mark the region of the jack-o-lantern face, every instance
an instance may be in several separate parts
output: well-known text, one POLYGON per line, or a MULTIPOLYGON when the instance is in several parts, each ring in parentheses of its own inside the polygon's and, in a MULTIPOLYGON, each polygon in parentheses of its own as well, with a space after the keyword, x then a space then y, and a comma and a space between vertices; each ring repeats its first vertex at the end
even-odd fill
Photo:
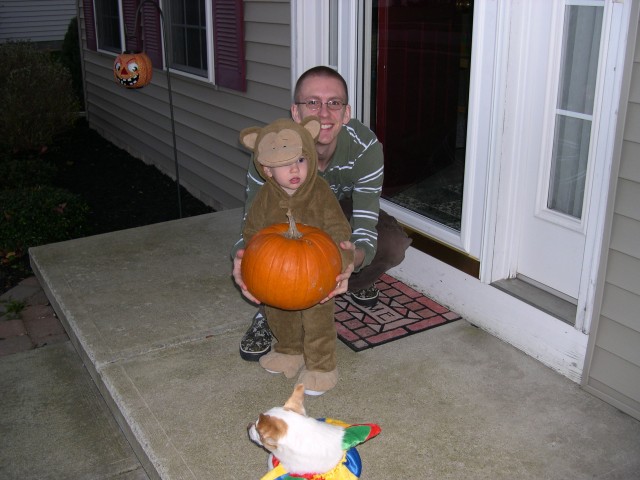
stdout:
POLYGON ((125 52, 116 57, 114 64, 114 75, 117 82, 122 86, 126 88, 140 88, 148 85, 151 81, 153 70, 152 62, 146 53, 142 52, 137 53, 125 52))

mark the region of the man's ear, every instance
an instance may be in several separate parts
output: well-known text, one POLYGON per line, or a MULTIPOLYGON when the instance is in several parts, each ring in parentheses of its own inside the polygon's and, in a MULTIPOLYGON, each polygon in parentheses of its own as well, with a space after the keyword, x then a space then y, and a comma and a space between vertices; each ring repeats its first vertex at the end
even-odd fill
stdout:
POLYGON ((302 119, 301 112, 300 114, 299 106, 294 103, 294 104, 291 105, 291 115, 293 120, 297 123, 301 123, 302 119))
POLYGON ((343 124, 348 124, 351 118, 351 107, 348 103, 345 107, 345 109, 342 120, 343 124))

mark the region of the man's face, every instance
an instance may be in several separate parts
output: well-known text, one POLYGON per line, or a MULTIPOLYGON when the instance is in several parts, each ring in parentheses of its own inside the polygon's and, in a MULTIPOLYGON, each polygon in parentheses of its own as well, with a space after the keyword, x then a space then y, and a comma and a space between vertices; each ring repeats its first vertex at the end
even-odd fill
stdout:
POLYGON ((306 105, 292 105, 291 111, 293 120, 299 123, 305 118, 312 115, 319 116, 321 124, 321 130, 316 144, 328 146, 336 143, 338 134, 343 124, 347 124, 351 116, 350 106, 346 105, 338 110, 330 110, 325 103, 330 100, 338 100, 342 102, 346 101, 346 93, 342 84, 339 80, 330 77, 320 76, 313 76, 306 79, 300 87, 299 98, 294 99, 298 102, 305 102, 312 99, 322 102, 323 104, 319 110, 313 111, 309 110, 306 105))

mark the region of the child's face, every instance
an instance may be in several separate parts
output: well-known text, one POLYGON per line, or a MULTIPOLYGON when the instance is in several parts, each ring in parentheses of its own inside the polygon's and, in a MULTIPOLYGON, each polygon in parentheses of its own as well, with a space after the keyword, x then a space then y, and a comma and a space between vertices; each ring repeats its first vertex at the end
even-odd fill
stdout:
POLYGON ((302 156, 298 161, 286 166, 270 167, 263 166, 264 171, 267 176, 272 178, 291 196, 306 180, 308 173, 308 161, 302 156))

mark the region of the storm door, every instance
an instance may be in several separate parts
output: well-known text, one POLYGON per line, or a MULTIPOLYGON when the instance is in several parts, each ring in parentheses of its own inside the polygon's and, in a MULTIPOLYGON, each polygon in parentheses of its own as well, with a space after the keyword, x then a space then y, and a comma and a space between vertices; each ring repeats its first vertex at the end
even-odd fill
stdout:
POLYGON ((456 232, 461 230, 464 183, 473 14, 472 1, 447 0, 435 1, 424 0, 404 2, 377 1, 373 3, 372 13, 371 104, 370 124, 383 144, 385 156, 385 176, 383 198, 400 207, 456 232))

